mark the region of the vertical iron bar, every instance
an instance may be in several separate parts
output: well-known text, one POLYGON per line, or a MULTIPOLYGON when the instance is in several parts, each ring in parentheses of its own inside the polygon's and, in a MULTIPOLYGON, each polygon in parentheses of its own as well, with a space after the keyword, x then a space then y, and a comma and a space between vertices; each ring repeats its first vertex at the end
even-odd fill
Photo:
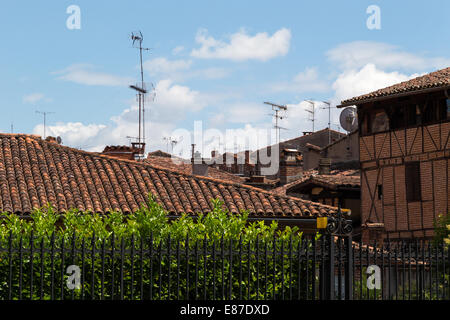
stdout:
POLYGON ((169 233, 167 241, 167 257, 168 273, 167 292, 167 300, 170 300, 171 289, 170 284, 171 286, 171 238, 169 233))
POLYGON ((60 265, 61 271, 61 300, 65 299, 64 298, 64 271, 65 251, 64 245, 65 240, 64 235, 62 235, 61 240, 61 246, 60 250, 61 258, 61 267, 60 265))
POLYGON ((353 300, 353 267, 352 236, 350 235, 348 236, 347 236, 345 240, 346 250, 345 281, 345 300, 353 300))
POLYGON ((153 232, 151 232, 149 242, 149 275, 150 279, 149 284, 149 299, 152 300, 153 300, 153 232))
POLYGON ((34 256, 34 234, 32 229, 30 237, 30 300, 34 299, 33 298, 33 274, 34 268, 33 264, 34 256))
POLYGON ((233 240, 230 236, 230 240, 229 257, 229 265, 230 263, 229 270, 229 298, 231 301, 232 297, 232 293, 233 285, 232 279, 233 263, 233 240))
POLYGON ((19 286, 19 300, 22 300, 22 293, 23 275, 23 235, 20 236, 19 245, 19 286))
POLYGON ((160 239, 158 249, 158 255, 159 275, 158 292, 159 300, 162 300, 162 276, 163 278, 162 271, 162 247, 163 239, 160 239))
POLYGON ((204 300, 208 299, 207 298, 207 238, 205 234, 204 241, 203 249, 204 269, 203 285, 204 287, 204 300))
POLYGON ((198 252, 198 239, 196 239, 195 244, 195 295, 194 300, 197 300, 198 296, 198 280, 199 282, 198 275, 199 277, 198 270, 198 263, 199 265, 198 257, 199 259, 198 252))
POLYGON ((43 235, 41 239, 41 245, 40 260, 41 265, 40 272, 40 300, 44 299, 43 298, 44 292, 44 243, 45 239, 43 235))
POLYGON ((84 266, 85 264, 85 239, 83 236, 82 240, 81 255, 81 298, 83 301, 84 297, 84 292, 85 274, 84 266))
POLYGON ((239 241, 239 299, 241 300, 243 299, 242 288, 243 275, 242 274, 242 236, 241 234, 239 241))
POLYGON ((12 232, 11 230, 9 234, 8 245, 9 264, 8 289, 8 299, 11 300, 12 300, 12 276, 13 272, 12 263, 12 232))
POLYGON ((190 258, 189 247, 189 234, 187 234, 185 242, 185 247, 186 265, 186 300, 189 300, 189 262, 190 258))
POLYGON ((104 298, 104 282, 105 264, 105 237, 103 237, 101 247, 101 294, 100 299, 103 300, 104 298))
POLYGON ((50 251, 51 259, 51 263, 50 261, 51 267, 50 265, 51 271, 50 271, 51 273, 51 289, 50 296, 51 300, 54 300, 54 262, 55 238, 55 232, 52 232, 51 241, 50 248, 51 246, 51 253, 50 251))
POLYGON ((328 271, 329 275, 328 276, 328 299, 331 300, 335 300, 335 249, 334 236, 330 234, 328 239, 329 245, 329 252, 328 271))
POLYGON ((251 288, 251 269, 250 271, 251 265, 251 240, 249 240, 247 246, 248 246, 247 251, 248 251, 247 254, 247 299, 250 300, 251 288))
POLYGON ((121 253, 120 272, 120 300, 124 300, 124 260, 125 256, 124 249, 124 236, 122 236, 121 239, 121 253))
POLYGON ((140 277, 139 281, 140 285, 140 300, 143 300, 144 298, 144 288, 143 284, 144 280, 143 274, 144 256, 144 238, 141 234, 140 236, 140 277))
POLYGON ((134 232, 131 237, 131 251, 130 255, 131 271, 131 287, 130 289, 131 299, 134 300, 134 261, 135 249, 135 245, 134 232))
POLYGON ((115 279, 115 235, 113 231, 111 238, 111 300, 114 300, 115 279))
POLYGON ((176 299, 179 300, 180 294, 180 240, 178 240, 177 243, 176 256, 177 254, 177 292, 176 299))
POLYGON ((316 266, 317 260, 316 262, 317 257, 316 254, 317 246, 315 236, 313 236, 312 239, 312 248, 313 252, 312 269, 311 268, 312 273, 312 277, 311 281, 312 287, 312 292, 311 296, 312 300, 315 300, 316 298, 316 266))
POLYGON ((273 243, 273 248, 272 252, 273 256, 273 287, 273 300, 276 300, 276 238, 274 234, 273 243))

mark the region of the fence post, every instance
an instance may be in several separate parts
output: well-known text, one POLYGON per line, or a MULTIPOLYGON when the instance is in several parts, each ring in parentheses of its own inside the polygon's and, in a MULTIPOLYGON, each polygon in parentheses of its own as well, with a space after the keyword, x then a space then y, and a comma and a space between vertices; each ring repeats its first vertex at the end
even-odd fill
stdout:
POLYGON ((353 300, 353 271, 352 267, 353 263, 352 237, 350 234, 349 236, 347 236, 345 240, 346 246, 346 250, 345 271, 345 300, 353 300))
POLYGON ((335 300, 335 263, 334 265, 335 259, 335 249, 334 236, 331 234, 327 236, 328 244, 327 249, 328 253, 323 274, 323 278, 322 282, 324 291, 322 297, 327 300, 335 300))

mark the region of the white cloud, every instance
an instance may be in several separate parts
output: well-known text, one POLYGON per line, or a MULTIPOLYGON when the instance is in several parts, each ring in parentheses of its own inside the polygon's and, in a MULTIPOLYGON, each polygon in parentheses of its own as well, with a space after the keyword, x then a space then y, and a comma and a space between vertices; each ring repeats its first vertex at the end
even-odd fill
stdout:
POLYGON ((171 75, 175 74, 179 72, 189 70, 193 62, 189 60, 168 60, 164 57, 160 57, 150 60, 146 61, 144 64, 144 68, 152 75, 171 75))
MULTIPOLYGON (((177 123, 185 118, 187 114, 198 111, 205 107, 213 98, 202 94, 185 86, 174 84, 169 80, 162 80, 155 86, 156 94, 155 102, 146 105, 146 114, 145 129, 148 146, 147 150, 153 150, 157 148, 165 150, 165 144, 162 138, 170 135, 177 125, 177 123)), ((106 145, 128 145, 129 142, 126 136, 138 136, 138 107, 134 101, 131 106, 123 110, 121 114, 111 117, 109 123, 105 124, 86 124, 79 122, 72 122, 51 124, 46 127, 47 135, 58 136, 62 136, 63 144, 87 150, 101 152, 106 145)), ((34 133, 43 135, 43 125, 38 125, 33 129, 34 133)))
POLYGON ((279 56, 283 56, 288 53, 290 45, 291 34, 290 29, 282 28, 270 36, 265 32, 258 33, 253 36, 249 35, 243 30, 231 35, 228 43, 214 38, 208 35, 208 31, 204 29, 199 30, 196 36, 196 42, 200 44, 200 48, 191 51, 191 56, 198 58, 211 59, 211 58, 232 60, 236 61, 255 60, 266 61, 279 56))
POLYGON ((45 97, 45 95, 41 93, 31 93, 33 94, 26 95, 23 97, 23 101, 24 103, 28 103, 33 104, 44 99, 45 97))
POLYGON ((182 81, 191 78, 214 79, 218 79, 226 77, 230 72, 224 68, 216 67, 207 68, 203 69, 191 70, 192 64, 192 60, 186 60, 182 59, 176 60, 169 60, 163 57, 160 57, 144 62, 144 68, 151 76, 158 77, 162 79, 169 79, 173 81, 182 81))
POLYGON ((133 79, 128 77, 123 77, 101 72, 95 71, 92 65, 84 64, 74 64, 62 70, 52 73, 55 74, 59 74, 58 79, 75 83, 87 85, 112 86, 126 86, 133 82, 133 79))
POLYGON ((172 50, 172 54, 175 55, 177 55, 184 51, 185 48, 182 46, 178 46, 176 47, 172 50))
POLYGON ((386 72, 377 68, 374 64, 367 64, 359 70, 353 70, 345 71, 339 75, 332 85, 332 87, 335 92, 334 100, 339 103, 340 101, 377 90, 419 76, 419 74, 413 74, 409 75, 396 72, 386 72))
MULTIPOLYGON (((106 125, 98 124, 90 124, 86 125, 80 122, 71 122, 65 123, 59 122, 54 125, 46 126, 46 136, 61 136, 64 144, 76 147, 86 146, 85 144, 91 139, 99 135, 100 132, 106 128, 106 125)), ((33 133, 43 135, 44 128, 41 123, 34 128, 33 133)))
POLYGON ((344 70, 361 68, 370 63, 375 65, 379 68, 384 69, 394 69, 417 70, 424 71, 430 69, 440 69, 450 66, 450 59, 438 57, 431 58, 403 51, 397 46, 385 43, 366 41, 354 41, 356 42, 344 43, 328 51, 326 54, 329 60, 344 70))
POLYGON ((320 78, 319 74, 316 68, 312 67, 308 67, 302 72, 300 72, 295 76, 291 82, 285 83, 277 83, 272 85, 271 88, 274 92, 298 92, 296 93, 305 92, 327 92, 330 88, 327 82, 320 78))

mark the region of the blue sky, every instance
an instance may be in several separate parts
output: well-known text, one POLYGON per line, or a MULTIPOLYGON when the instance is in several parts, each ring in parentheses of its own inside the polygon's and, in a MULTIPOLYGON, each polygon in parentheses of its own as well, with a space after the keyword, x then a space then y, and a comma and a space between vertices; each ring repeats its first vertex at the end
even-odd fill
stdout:
MULTIPOLYGON (((43 134, 41 117, 34 111, 41 110, 56 112, 48 117, 48 134, 61 135, 64 144, 93 151, 101 151, 106 144, 127 144, 126 135, 137 135, 137 114, 134 93, 126 86, 139 80, 138 56, 129 39, 130 31, 141 30, 144 35, 144 45, 152 50, 144 55, 145 79, 156 87, 154 101, 148 101, 146 131, 150 150, 167 149, 163 137, 172 136, 177 128, 192 130, 195 120, 201 120, 204 129, 213 128, 220 130, 233 129, 239 135, 246 135, 247 130, 272 127, 271 109, 263 101, 288 104, 288 113, 279 125, 288 128, 280 133, 284 140, 311 129, 312 123, 308 120, 305 99, 328 100, 335 104, 341 100, 442 68, 450 66, 449 18, 450 2, 445 0, 417 1, 244 1, 87 1, 3 1, 0 6, 1 69, 0 132, 10 132, 12 123, 16 132, 43 134), (81 29, 70 30, 66 27, 67 9, 71 5, 79 6, 81 14, 81 29), (380 7, 381 30, 369 30, 365 24, 370 15, 365 11, 371 4, 380 7)), ((317 102, 315 129, 327 127, 328 114, 317 102)), ((339 110, 333 110, 333 128, 337 129, 339 110)))

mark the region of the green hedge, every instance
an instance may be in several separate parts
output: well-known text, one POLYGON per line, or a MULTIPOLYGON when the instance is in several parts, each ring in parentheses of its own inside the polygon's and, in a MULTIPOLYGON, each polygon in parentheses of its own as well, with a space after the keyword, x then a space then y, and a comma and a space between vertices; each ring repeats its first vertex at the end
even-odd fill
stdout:
POLYGON ((303 256, 306 250, 312 246, 311 241, 304 239, 296 227, 279 230, 276 221, 267 226, 261 221, 248 223, 246 211, 239 215, 231 215, 218 200, 213 201, 213 211, 195 220, 186 215, 174 220, 168 220, 166 211, 150 197, 148 206, 126 216, 119 212, 102 215, 73 210, 61 216, 50 206, 41 210, 35 210, 28 219, 21 219, 16 215, 3 213, 0 228, 0 299, 68 299, 72 298, 115 299, 201 299, 244 298, 248 299, 279 298, 305 298, 307 294, 311 295, 311 262, 303 256), (82 288, 70 291, 66 284, 69 276, 66 271, 68 265, 78 265, 81 270, 82 288))

